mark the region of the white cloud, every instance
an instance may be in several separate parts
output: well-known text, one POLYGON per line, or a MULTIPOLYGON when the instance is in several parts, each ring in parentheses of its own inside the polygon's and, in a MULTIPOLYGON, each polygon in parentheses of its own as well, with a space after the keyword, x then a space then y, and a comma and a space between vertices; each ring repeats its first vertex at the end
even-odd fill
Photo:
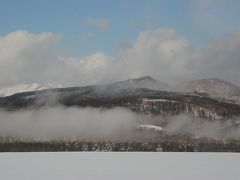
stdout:
POLYGON ((221 78, 240 84, 240 79, 239 81, 240 74, 240 70, 239 72, 240 66, 240 30, 239 30, 220 38, 219 39, 209 43, 207 47, 200 49, 196 55, 197 67, 195 67, 199 77, 210 77, 221 78))
POLYGON ((180 36, 172 29, 167 29, 159 28, 161 29, 150 30, 140 33, 136 41, 131 48, 128 49, 124 56, 125 61, 127 70, 126 74, 131 77, 135 77, 139 76, 150 75, 157 78, 168 82, 174 80, 178 79, 177 74, 181 74, 181 78, 190 74, 187 68, 189 59, 189 55, 193 50, 190 42, 180 36))
POLYGON ((98 28, 102 31, 104 31, 104 32, 108 30, 109 26, 109 24, 108 19, 104 18, 90 18, 88 21, 90 25, 92 25, 98 28))
POLYGON ((37 35, 32 34, 26 31, 18 31, 7 34, 9 35, 0 38, 0 85, 7 84, 18 83, 22 81, 24 82, 28 82, 35 78, 38 82, 39 81, 50 73, 51 73, 51 68, 55 66, 56 60, 55 47, 54 42, 60 38, 59 36, 52 33, 41 33, 37 35))
POLYGON ((150 75, 158 79, 168 83, 176 83, 187 80, 201 78, 222 78, 233 82, 239 85, 240 83, 239 76, 240 78, 240 70, 239 72, 240 64, 240 29, 227 35, 220 37, 213 42, 211 42, 204 48, 196 48, 192 47, 191 42, 178 34, 175 30, 159 28, 159 29, 145 31, 139 34, 138 38, 131 48, 128 49, 124 56, 125 66, 124 64, 125 74, 125 78, 141 76, 146 75, 150 75))
POLYGON ((108 77, 111 73, 110 69, 113 67, 113 60, 108 56, 101 52, 97 52, 97 53, 91 55, 80 59, 78 58, 65 58, 63 62, 65 62, 67 69, 62 69, 64 75, 62 77, 63 82, 68 84, 77 85, 81 85, 103 83, 108 82, 109 77, 108 77))
POLYGON ((148 75, 152 76, 162 81, 169 83, 177 83, 181 81, 198 78, 222 78, 240 84, 240 69, 240 31, 236 31, 213 42, 209 43, 207 47, 201 49, 192 47, 191 42, 180 35, 174 29, 170 29, 158 28, 160 29, 148 30, 140 33, 138 37, 131 47, 124 50, 120 57, 111 57, 102 52, 97 52, 84 58, 70 57, 59 57, 56 51, 55 42, 61 37, 52 33, 45 33, 35 34, 25 31, 17 31, 0 38, 0 87, 26 83, 49 83, 62 84, 66 86, 81 86, 91 84, 107 83, 107 82, 148 75))
POLYGON ((26 31, 17 31, 0 38, 0 86, 9 86, 17 84, 33 83, 34 82, 44 83, 48 82, 57 84, 70 85, 84 85, 92 83, 102 82, 102 74, 106 74, 105 69, 111 61, 111 58, 100 52, 91 55, 81 59, 75 58, 67 58, 59 57, 56 51, 55 42, 61 38, 57 35, 52 33, 41 33, 36 35, 26 31))

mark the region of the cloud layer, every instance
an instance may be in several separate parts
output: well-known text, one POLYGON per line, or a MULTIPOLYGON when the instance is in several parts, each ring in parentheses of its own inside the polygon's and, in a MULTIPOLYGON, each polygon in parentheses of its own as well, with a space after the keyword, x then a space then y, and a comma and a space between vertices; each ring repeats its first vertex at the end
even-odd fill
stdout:
POLYGON ((210 121, 183 114, 172 116, 151 116, 143 114, 138 114, 126 109, 120 108, 105 109, 91 108, 82 108, 72 107, 68 108, 59 106, 54 107, 45 107, 37 109, 28 109, 17 111, 6 111, 0 110, 0 142, 2 137, 10 137, 14 140, 28 141, 55 140, 96 140, 101 141, 105 140, 116 141, 144 141, 149 139, 158 141, 160 136, 153 128, 146 128, 152 126, 154 127, 163 128, 163 134, 170 135, 190 134, 198 137, 236 139, 240 139, 240 128, 228 121, 210 121))
POLYGON ((14 112, 0 111, 1 118, 0 121, 0 137, 9 137, 16 138, 20 140, 54 140, 52 139, 60 140, 64 140, 64 138, 77 139, 93 139, 102 140, 106 139, 111 140, 117 140, 119 139, 124 140, 125 138, 130 139, 124 132, 128 132, 128 136, 135 126, 137 120, 140 116, 130 111, 123 109, 116 108, 106 110, 87 108, 78 108, 70 107, 72 108, 54 107, 47 107, 45 108, 30 110, 16 111, 14 112))
POLYGON ((56 50, 56 43, 61 37, 52 33, 45 33, 35 34, 25 31, 18 31, 10 33, 0 38, 0 87, 33 82, 62 84, 67 86, 76 85, 98 84, 142 76, 149 75, 168 83, 175 83, 182 81, 198 78, 221 78, 240 84, 240 70, 240 31, 236 31, 222 37, 210 43, 205 48, 194 48, 189 40, 178 34, 174 29, 164 28, 156 28, 158 29, 148 30, 141 32, 134 43, 123 51, 121 55, 117 57, 111 57, 102 52, 97 52, 86 57, 81 58, 75 57, 60 57, 56 50))

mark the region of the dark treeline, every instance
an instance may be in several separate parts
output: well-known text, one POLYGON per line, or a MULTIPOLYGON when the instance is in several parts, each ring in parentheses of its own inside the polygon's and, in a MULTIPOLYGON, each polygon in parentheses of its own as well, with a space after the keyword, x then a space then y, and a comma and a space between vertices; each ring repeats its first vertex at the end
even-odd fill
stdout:
POLYGON ((117 151, 115 152, 122 151, 137 151, 156 152, 160 151, 173 152, 240 152, 240 142, 235 140, 221 141, 223 140, 198 139, 193 140, 186 137, 178 139, 171 139, 167 141, 157 142, 100 142, 82 141, 60 142, 56 142, 52 141, 48 142, 0 142, 0 152, 45 152, 68 151, 117 151))

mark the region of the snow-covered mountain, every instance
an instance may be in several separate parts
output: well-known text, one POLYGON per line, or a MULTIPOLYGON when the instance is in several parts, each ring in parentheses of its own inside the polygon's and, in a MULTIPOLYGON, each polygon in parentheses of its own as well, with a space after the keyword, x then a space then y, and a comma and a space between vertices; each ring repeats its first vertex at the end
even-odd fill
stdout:
POLYGON ((180 91, 188 92, 205 93, 209 95, 210 97, 217 98, 223 100, 228 100, 236 102, 240 102, 240 87, 237 86, 227 81, 219 79, 200 79, 198 80, 194 80, 182 83, 183 84, 178 85, 176 89, 177 89, 180 91))
MULTIPOLYGON (((147 89, 156 90, 176 92, 199 93, 203 93, 207 94, 211 97, 216 99, 230 101, 236 103, 240 103, 240 87, 237 86, 229 82, 223 80, 217 79, 204 79, 194 80, 186 82, 176 85, 169 85, 165 83, 159 81, 149 76, 146 76, 138 78, 125 80, 126 81, 120 81, 112 83, 106 85, 96 86, 87 86, 90 88, 83 88, 91 91, 94 95, 99 94, 97 95, 111 96, 120 95, 124 93, 134 91, 134 89, 143 88, 147 89)), ((39 84, 36 83, 32 84, 26 84, 0 89, 0 97, 10 96, 17 93, 34 91, 45 90, 43 89, 63 88, 59 85, 54 85, 49 83, 45 84, 39 84)), ((73 89, 79 91, 83 87, 74 87, 73 89)), ((72 90, 72 88, 64 88, 68 89, 72 90)))
MULTIPOLYGON (((73 113, 84 109, 88 109, 87 114, 83 113, 84 118, 94 111, 94 109, 98 109, 97 117, 103 113, 110 110, 117 110, 117 114, 110 113, 110 120, 118 115, 120 121, 126 117, 123 113, 135 113, 129 116, 136 118, 131 129, 121 130, 122 136, 117 133, 117 137, 121 137, 121 142, 126 140, 125 137, 130 137, 130 140, 136 142, 157 142, 143 147, 153 147, 156 149, 145 149, 145 151, 156 150, 160 142, 161 149, 169 151, 208 151, 212 150, 225 151, 240 151, 239 141, 233 144, 231 137, 235 138, 240 126, 239 120, 240 114, 240 105, 221 100, 217 100, 210 96, 217 95, 221 98, 225 95, 231 97, 239 95, 238 87, 230 83, 221 80, 211 79, 198 80, 187 82, 181 84, 182 91, 174 91, 170 91, 176 86, 170 86, 146 76, 146 77, 117 82, 105 85, 76 87, 55 88, 47 90, 53 86, 44 86, 36 84, 29 86, 19 86, 18 88, 6 89, 2 92, 5 97, 0 97, 0 108, 1 112, 9 112, 11 118, 20 110, 27 111, 36 111, 42 115, 38 118, 44 120, 45 115, 50 114, 50 119, 54 118, 51 114, 57 114, 56 121, 54 119, 54 124, 60 122, 59 117, 65 120, 72 117, 73 113), (203 138, 209 131, 209 137, 214 139, 210 141, 203 138), (64 114, 68 112, 65 118, 59 112, 64 114), (49 112, 52 108, 54 113, 44 113, 49 112), (199 144, 206 144, 204 145, 199 148, 199 144), (124 112, 118 110, 123 108, 124 112), (216 138, 221 138, 216 142, 216 138), (219 128, 220 122, 222 128, 219 128), (199 133, 199 129, 203 130, 199 133), (215 124, 208 124, 211 122, 215 124), (7 96, 11 94, 15 95, 7 96)), ((92 150, 98 137, 86 136, 87 140, 92 140, 93 145, 85 146, 86 144, 81 142, 83 136, 71 136, 66 141, 75 142, 66 146, 58 145, 57 150, 92 150), (81 143, 76 145, 75 140, 81 143)), ((25 146, 20 144, 16 143, 15 149, 5 143, 15 141, 4 134, 0 138, 0 146, 4 147, 4 151, 19 151, 25 146)), ((113 143, 112 147, 117 147, 116 151, 124 147, 130 147, 125 149, 139 150, 138 146, 134 144, 120 146, 113 143)), ((43 143, 41 146, 32 145, 32 149, 28 149, 29 151, 47 148, 52 147, 43 143)), ((77 122, 81 116, 76 114, 77 122)), ((103 150, 103 145, 96 145, 103 150)), ((23 115, 23 121, 25 122, 25 115, 23 115)), ((65 135, 61 137, 65 141, 65 135)), ((108 141, 104 146, 109 145, 108 141)), ((20 119, 17 113, 17 119, 20 119)), ((36 117, 32 120, 36 121, 36 117)), ((64 130, 64 134, 67 134, 64 130)), ((45 127, 43 126, 45 132, 45 127)))
POLYGON ((157 90, 161 90, 168 91, 170 88, 171 87, 167 84, 159 81, 149 76, 145 76, 143 77, 137 78, 125 80, 126 81, 121 81, 110 84, 108 85, 117 88, 122 88, 120 89, 129 88, 143 88, 157 90))
MULTIPOLYGON (((133 79, 129 79, 124 81, 120 81, 101 86, 96 86, 96 88, 94 88, 95 93, 99 93, 100 94, 104 93, 109 92, 109 94, 113 94, 121 92, 121 90, 131 89, 138 88, 142 88, 158 90, 162 90, 166 91, 170 89, 170 87, 166 84, 156 80, 149 76, 145 76, 139 78, 133 79)), ((18 93, 43 90, 48 89, 58 88, 62 88, 62 86, 60 85, 54 85, 49 83, 45 84, 42 84, 34 83, 32 84, 23 84, 15 86, 4 88, 0 88, 0 97, 4 97, 13 95, 17 93, 18 93)))
POLYGON ((26 92, 42 90, 47 89, 58 88, 62 87, 60 85, 56 86, 49 83, 45 84, 42 84, 34 83, 32 84, 23 84, 15 86, 4 88, 0 89, 0 97, 3 97, 10 96, 17 93, 26 92))

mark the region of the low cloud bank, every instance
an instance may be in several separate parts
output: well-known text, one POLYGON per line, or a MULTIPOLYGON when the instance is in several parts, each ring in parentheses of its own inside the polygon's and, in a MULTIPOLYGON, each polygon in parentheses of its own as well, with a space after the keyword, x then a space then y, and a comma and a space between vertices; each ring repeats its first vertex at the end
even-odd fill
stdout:
MULTIPOLYGON (((169 117, 168 118, 168 122, 166 126, 165 127, 165 131, 171 134, 191 134, 196 136, 197 137, 215 138, 219 138, 224 139, 224 138, 229 139, 240 139, 240 126, 236 124, 234 124, 230 121, 226 120, 219 121, 215 120, 208 120, 199 118, 184 114, 183 114, 175 116, 169 117)), ((236 121, 238 121, 237 119, 236 117, 236 121)))
POLYGON ((173 116, 164 117, 160 116, 153 116, 142 114, 138 114, 126 109, 118 108, 109 109, 87 108, 79 108, 73 107, 67 108, 59 106, 60 107, 45 107, 37 109, 14 111, 0 111, 0 137, 10 137, 16 140, 27 141, 66 140, 93 140, 128 141, 135 140, 142 141, 150 139, 158 141, 162 133, 169 135, 186 134, 191 134, 198 137, 217 138, 229 138, 240 139, 240 127, 235 125, 228 121, 221 122, 219 121, 209 121, 205 119, 201 119, 184 114, 173 116), (163 132, 157 132, 150 129, 136 129, 141 124, 146 124, 159 126, 163 128, 163 132))
POLYGON ((71 107, 72 108, 56 107, 49 108, 42 108, 35 110, 26 110, 10 112, 4 111, 0 111, 0 136, 7 136, 22 140, 63 140, 66 138, 73 139, 91 139, 102 140, 106 139, 111 140, 124 139, 124 132, 131 131, 134 126, 134 124, 140 116, 134 113, 127 110, 118 108, 109 110, 88 108, 83 108, 83 109, 71 107))

